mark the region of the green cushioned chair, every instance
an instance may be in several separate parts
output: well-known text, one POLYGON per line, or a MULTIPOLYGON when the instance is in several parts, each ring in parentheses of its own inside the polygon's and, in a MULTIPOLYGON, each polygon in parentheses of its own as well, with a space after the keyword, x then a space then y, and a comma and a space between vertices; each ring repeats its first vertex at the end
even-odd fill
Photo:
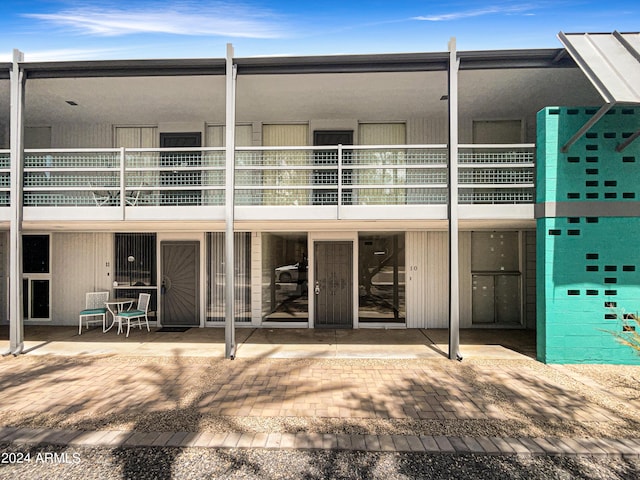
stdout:
POLYGON ((79 334, 81 336, 83 320, 84 319, 87 329, 90 323, 97 323, 102 322, 103 326, 103 332, 106 332, 106 315, 107 311, 105 303, 109 298, 109 292, 86 292, 85 309, 80 312, 79 317, 79 334))
POLYGON ((146 324, 147 330, 150 331, 148 319, 148 311, 151 295, 140 292, 136 309, 124 311, 117 313, 114 320, 118 325, 118 334, 122 331, 123 323, 126 323, 127 329, 126 337, 129 336, 131 326, 137 326, 142 329, 143 320, 146 324))

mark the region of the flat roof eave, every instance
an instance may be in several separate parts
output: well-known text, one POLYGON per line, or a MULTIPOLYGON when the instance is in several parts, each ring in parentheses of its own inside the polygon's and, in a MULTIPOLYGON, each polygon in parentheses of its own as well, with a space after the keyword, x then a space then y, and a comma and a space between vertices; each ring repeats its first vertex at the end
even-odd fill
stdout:
MULTIPOLYGON (((240 57, 234 59, 239 74, 250 75, 391 72, 444 71, 448 69, 449 54, 444 52, 306 56, 240 57)), ((22 62, 21 66, 26 73, 27 78, 59 78, 161 76, 225 75, 225 58, 199 58, 193 59, 99 60, 87 61, 37 62, 22 62)), ((458 51, 461 70, 531 68, 552 68, 577 67, 570 55, 564 55, 564 48, 548 49, 495 50, 485 51, 458 51)), ((0 77, 9 71, 11 63, 5 71, 0 64, 0 77)))

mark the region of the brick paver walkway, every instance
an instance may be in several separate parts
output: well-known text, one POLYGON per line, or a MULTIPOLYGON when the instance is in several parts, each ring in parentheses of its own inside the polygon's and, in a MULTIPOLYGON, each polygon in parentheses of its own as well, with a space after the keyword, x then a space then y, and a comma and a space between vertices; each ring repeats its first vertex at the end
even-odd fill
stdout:
POLYGON ((538 455, 569 456, 581 455, 623 457, 640 457, 640 439, 560 438, 494 437, 350 434, 304 433, 240 433, 236 432, 217 434, 206 432, 155 432, 56 430, 2 427, 0 431, 0 443, 52 445, 66 445, 96 447, 142 446, 146 447, 211 448, 321 449, 326 450, 357 450, 381 452, 408 452, 440 454, 515 455, 534 456, 538 455))
POLYGON ((171 363, 102 359, 98 357, 71 359, 56 357, 43 362, 38 359, 8 359, 0 363, 0 409, 67 414, 80 412, 104 418, 133 411, 151 412, 179 408, 189 408, 198 413, 232 416, 360 418, 378 418, 451 420, 460 419, 505 419, 505 407, 518 414, 562 421, 614 421, 619 413, 588 401, 550 378, 536 377, 540 364, 533 362, 514 362, 497 366, 469 365, 445 361, 272 360, 249 360, 171 363))
POLYGON ((614 395, 598 400, 605 393, 592 386, 584 392, 584 385, 569 380, 560 371, 531 360, 469 363, 440 360, 241 359, 233 361, 214 359, 109 357, 24 357, 0 359, 0 416, 5 426, 0 428, 0 443, 30 443, 115 446, 124 445, 227 448, 287 448, 513 455, 640 455, 640 434, 621 439, 598 434, 600 428, 623 424, 638 433, 637 399, 617 399, 614 395), (450 435, 387 434, 376 428, 376 421, 491 422, 504 425, 514 421, 524 424, 531 419, 570 426, 565 435, 528 434, 488 436, 484 434, 450 435), (367 433, 306 433, 232 429, 248 419, 274 419, 343 422, 358 421, 361 428, 372 427, 367 433), (228 432, 201 425, 201 418, 230 418, 228 432), (136 418, 169 418, 190 419, 182 424, 167 422, 156 426, 138 422, 136 418))

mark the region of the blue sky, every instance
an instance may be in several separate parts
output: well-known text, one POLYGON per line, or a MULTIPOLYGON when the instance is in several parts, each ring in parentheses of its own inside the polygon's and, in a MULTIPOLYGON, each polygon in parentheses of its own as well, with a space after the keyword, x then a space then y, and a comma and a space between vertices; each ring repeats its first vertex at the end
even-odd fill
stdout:
POLYGON ((19 1, 5 0, 0 5, 0 61, 10 61, 12 49, 17 48, 25 52, 26 61, 92 59, 169 58, 224 57, 227 43, 234 44, 236 56, 295 55, 445 51, 450 37, 456 37, 459 50, 560 47, 556 35, 559 31, 578 32, 640 31, 640 0, 554 0, 478 1, 472 0, 412 1, 396 0, 357 2, 326 0, 320 2, 247 0, 243 1, 193 0, 119 1, 35 0, 19 1))

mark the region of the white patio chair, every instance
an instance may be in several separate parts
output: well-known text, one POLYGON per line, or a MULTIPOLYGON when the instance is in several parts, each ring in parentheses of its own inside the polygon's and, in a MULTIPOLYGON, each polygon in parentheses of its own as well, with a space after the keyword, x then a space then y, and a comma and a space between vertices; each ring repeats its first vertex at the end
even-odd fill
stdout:
POLYGON ((135 190, 137 191, 133 191, 127 192, 127 194, 125 197, 126 206, 135 206, 138 204, 138 200, 140 195, 140 190, 135 190))
POLYGON ((94 190, 95 186, 91 183, 89 183, 89 187, 91 191, 92 196, 96 206, 107 206, 111 205, 113 200, 112 196, 109 191, 94 190))
POLYGON ((103 332, 106 332, 106 315, 107 311, 105 303, 109 298, 109 291, 105 292, 90 292, 86 293, 85 304, 85 309, 80 312, 79 317, 79 336, 82 332, 82 323, 84 318, 86 326, 88 329, 90 323, 96 323, 101 321, 103 325, 103 332))
POLYGON ((126 322, 127 328, 126 337, 129 336, 131 326, 137 326, 142 330, 143 319, 148 331, 150 331, 148 319, 148 311, 151 295, 140 292, 136 309, 129 310, 120 312, 115 316, 114 320, 118 325, 118 333, 122 332, 123 323, 126 322))

